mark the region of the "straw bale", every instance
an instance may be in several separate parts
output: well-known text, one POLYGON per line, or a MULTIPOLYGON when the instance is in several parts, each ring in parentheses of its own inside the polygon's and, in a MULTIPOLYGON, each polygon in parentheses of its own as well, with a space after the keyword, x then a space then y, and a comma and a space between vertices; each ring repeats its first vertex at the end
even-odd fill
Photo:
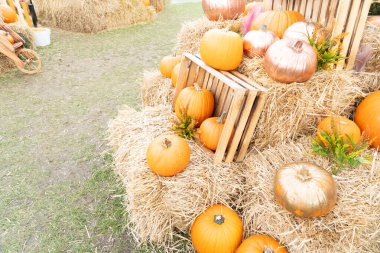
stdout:
POLYGON ((126 188, 126 205, 133 233, 139 242, 154 242, 160 245, 164 245, 167 250, 173 247, 174 238, 182 233, 188 233, 191 224, 198 214, 214 203, 223 203, 227 205, 233 205, 233 201, 239 194, 242 189, 241 164, 226 165, 228 164, 213 165, 213 160, 197 143, 190 141, 191 153, 191 161, 186 170, 175 177, 167 178, 159 177, 148 168, 146 162, 146 151, 149 144, 158 135, 169 132, 168 127, 170 126, 169 119, 173 117, 169 106, 158 106, 154 107, 147 107, 140 112, 127 107, 119 112, 117 118, 112 121, 109 128, 110 136, 110 144, 115 151, 116 172, 121 176, 126 188))
POLYGON ((47 26, 59 28, 71 31, 89 33, 98 32, 107 29, 117 28, 137 23, 151 21, 155 14, 154 7, 145 7, 142 1, 128 0, 109 0, 105 1, 101 0, 68 0, 64 1, 58 0, 35 0, 36 9, 41 23, 47 26))
MULTIPOLYGON (((273 192, 273 182, 275 173, 283 164, 300 161, 308 161, 316 163, 330 171, 331 166, 326 159, 305 155, 311 153, 310 147, 310 139, 306 137, 296 142, 292 142, 269 148, 261 152, 254 150, 245 161, 245 184, 243 193, 237 201, 242 211, 241 214, 244 220, 246 236, 255 233, 261 233, 270 235, 278 239, 287 246, 290 253, 332 252, 353 252, 357 253, 372 252, 378 252, 380 246, 380 159, 375 157, 372 166, 363 166, 359 168, 345 170, 333 178, 337 181, 338 197, 337 204, 326 217, 318 218, 302 218, 294 216, 276 202, 273 192)), ((376 157, 380 155, 375 153, 376 157)))
POLYGON ((365 68, 366 73, 367 72, 375 72, 379 73, 380 71, 380 29, 377 27, 372 26, 368 25, 364 31, 364 33, 363 38, 361 43, 363 44, 367 44, 371 45, 373 50, 371 59, 368 62, 365 68))
POLYGON ((160 71, 144 71, 144 77, 143 84, 141 88, 142 95, 143 105, 148 106, 162 105, 171 104, 174 93, 175 88, 173 86, 170 78, 166 78, 161 75, 160 71))

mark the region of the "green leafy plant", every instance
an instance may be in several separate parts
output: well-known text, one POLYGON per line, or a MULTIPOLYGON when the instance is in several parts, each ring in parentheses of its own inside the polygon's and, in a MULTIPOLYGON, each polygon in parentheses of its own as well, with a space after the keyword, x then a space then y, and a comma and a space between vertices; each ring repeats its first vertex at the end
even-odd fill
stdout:
POLYGON ((195 128, 197 121, 190 116, 188 116, 185 110, 182 110, 182 111, 177 119, 170 120, 173 124, 171 128, 170 129, 172 130, 181 137, 185 138, 186 139, 193 139, 194 137, 195 128))
POLYGON ((372 3, 369 13, 369 15, 380 15, 380 3, 372 3))
POLYGON ((369 164, 373 158, 370 156, 362 156, 363 152, 367 150, 369 146, 368 142, 363 141, 359 143, 355 143, 350 136, 346 135, 346 136, 339 135, 336 133, 331 133, 323 131, 318 132, 317 136, 312 139, 312 146, 313 154, 328 158, 330 161, 334 162, 336 166, 332 171, 334 175, 340 173, 344 168, 348 167, 353 168, 363 164, 369 164))
POLYGON ((315 50, 317 55, 318 61, 318 70, 327 69, 331 69, 334 64, 338 64, 342 60, 346 59, 346 57, 341 56, 340 52, 342 49, 343 45, 342 41, 344 37, 348 35, 348 33, 342 33, 336 36, 332 36, 333 28, 334 28, 334 24, 329 28, 324 28, 321 24, 317 23, 314 30, 312 34, 308 34, 308 39, 310 44, 315 50))

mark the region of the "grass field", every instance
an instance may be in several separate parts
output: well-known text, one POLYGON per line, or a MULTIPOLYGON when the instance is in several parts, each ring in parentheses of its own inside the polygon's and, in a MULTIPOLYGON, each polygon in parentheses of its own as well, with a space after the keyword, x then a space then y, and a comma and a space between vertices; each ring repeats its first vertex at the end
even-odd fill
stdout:
POLYGON ((160 59, 171 52, 182 22, 202 16, 199 2, 187 4, 172 5, 164 12, 158 16, 154 23, 100 33, 95 35, 84 35, 55 30, 52 35, 53 45, 39 50, 44 63, 43 72, 33 76, 26 76, 15 70, 0 77, 0 252, 150 252, 141 248, 135 248, 125 227, 128 219, 123 207, 123 189, 112 171, 112 156, 105 143, 107 122, 117 114, 117 109, 126 104, 138 108, 140 104, 139 89, 144 69, 156 69, 160 59))

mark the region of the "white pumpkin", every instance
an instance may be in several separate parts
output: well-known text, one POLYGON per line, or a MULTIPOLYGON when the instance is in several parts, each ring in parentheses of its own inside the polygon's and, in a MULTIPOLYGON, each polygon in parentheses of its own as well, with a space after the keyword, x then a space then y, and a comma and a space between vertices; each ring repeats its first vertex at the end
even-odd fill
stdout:
POLYGON ((308 35, 311 37, 314 31, 315 27, 315 26, 313 23, 309 22, 308 23, 304 22, 297 22, 292 25, 285 31, 284 38, 300 40, 304 41, 308 43, 309 43, 308 36, 308 35))

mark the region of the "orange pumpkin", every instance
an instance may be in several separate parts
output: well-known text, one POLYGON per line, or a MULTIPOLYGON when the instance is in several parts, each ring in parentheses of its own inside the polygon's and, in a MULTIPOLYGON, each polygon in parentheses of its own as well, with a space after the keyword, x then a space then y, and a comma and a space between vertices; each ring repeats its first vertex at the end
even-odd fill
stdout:
MULTIPOLYGON (((199 139, 202 144, 209 149, 214 151, 216 150, 224 127, 225 117, 226 113, 224 111, 220 117, 214 117, 206 119, 201 125, 198 131, 199 135, 199 139)), ((231 142, 233 135, 233 133, 231 133, 230 142, 231 142)))
POLYGON ((149 146, 146 154, 147 160, 148 165, 151 170, 161 176, 167 177, 176 175, 184 170, 188 164, 190 160, 190 148, 187 142, 183 139, 175 135, 163 135, 154 139, 149 146))
POLYGON ((175 87, 177 83, 178 78, 180 70, 181 63, 178 63, 174 68, 172 72, 172 76, 171 77, 172 81, 172 85, 175 87))
MULTIPOLYGON (((344 117, 334 117, 330 116, 323 119, 319 124, 317 128, 318 133, 323 131, 332 134, 330 133, 335 133, 340 136, 345 140, 348 141, 347 136, 355 143, 359 143, 361 139, 361 132, 359 127, 352 121, 344 117)), ((323 141, 323 138, 320 137, 320 134, 317 133, 318 138, 323 141)))
POLYGON ((263 2, 250 2, 249 4, 248 2, 245 8, 244 15, 245 17, 254 7, 260 5, 258 6, 262 6, 263 9, 264 7, 264 6, 263 2))
POLYGON ((272 11, 267 11, 259 15, 252 23, 251 30, 259 30, 262 25, 266 25, 268 30, 273 32, 280 38, 282 38, 284 34, 288 27, 295 23, 300 21, 304 21, 304 17, 301 13, 294 11, 290 11, 274 10, 272 11))
POLYGON ((185 113, 189 116, 196 120, 198 127, 206 119, 212 116, 214 109, 214 97, 211 91, 204 88, 200 88, 198 84, 195 83, 193 87, 188 87, 182 90, 179 94, 176 100, 175 105, 175 112, 178 118, 180 118, 181 114, 185 113))
POLYGON ((0 36, 2 36, 6 38, 11 44, 14 44, 14 40, 13 37, 8 33, 10 32, 6 32, 2 30, 0 30, 0 36))
POLYGON ((256 234, 256 235, 251 236, 242 242, 242 243, 236 251, 235 253, 286 253, 288 252, 284 246, 283 246, 273 238, 269 236, 265 235, 256 234))
POLYGON ((221 29, 212 29, 205 33, 201 41, 200 50, 200 54, 203 61, 208 65, 216 69, 221 70, 228 71, 236 69, 239 66, 243 59, 243 41, 240 35, 234 32, 221 29))
POLYGON ((361 130, 366 137, 370 140, 371 147, 374 148, 380 149, 380 91, 376 91, 366 97, 359 105, 356 110, 355 116, 354 120, 361 130))
POLYGON ((191 230, 191 239, 194 247, 198 253, 233 253, 241 242, 243 235, 243 225, 242 221, 236 212, 229 208, 221 204, 217 204, 210 207, 203 213, 198 216, 192 225, 191 230))
POLYGON ((16 12, 10 7, 6 5, 1 5, 0 8, 0 17, 2 17, 4 22, 7 23, 12 23, 17 22, 18 18, 16 12))
POLYGON ((145 5, 146 7, 150 6, 150 0, 143 0, 144 7, 145 5))
POLYGON ((299 162, 285 165, 276 172, 274 183, 274 188, 275 196, 278 202, 289 211, 294 214, 301 217, 318 217, 326 215, 335 205, 337 200, 337 191, 335 181, 329 172, 319 166, 312 163, 303 162, 299 162))
POLYGON ((181 56, 169 55, 171 56, 166 56, 161 60, 160 65, 160 70, 162 75, 167 78, 171 78, 173 69, 181 60, 181 56))

